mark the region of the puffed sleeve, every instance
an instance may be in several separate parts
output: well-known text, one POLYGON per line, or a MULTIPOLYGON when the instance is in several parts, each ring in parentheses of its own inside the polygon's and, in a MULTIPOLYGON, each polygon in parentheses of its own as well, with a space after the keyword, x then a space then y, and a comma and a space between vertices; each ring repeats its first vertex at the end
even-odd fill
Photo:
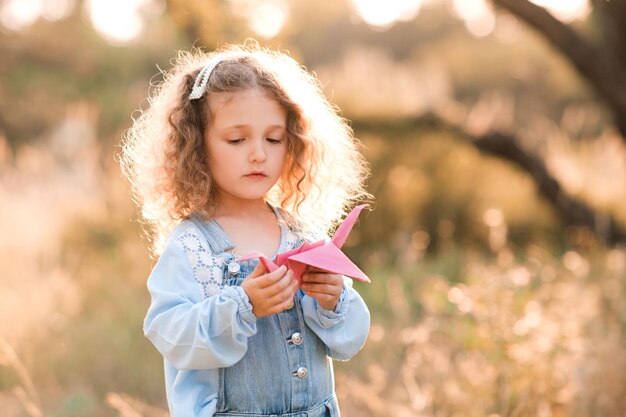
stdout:
POLYGON ((368 336, 370 324, 370 313, 364 301, 351 284, 352 279, 344 277, 344 286, 338 303, 334 310, 328 310, 319 305, 316 299, 305 295, 301 298, 301 303, 305 322, 320 338, 326 346, 327 354, 334 359, 343 360, 348 360, 362 348, 368 336))
POLYGON ((144 334, 170 363, 180 370, 201 369, 211 369, 231 366, 240 360, 247 351, 248 338, 256 333, 256 318, 252 312, 252 307, 244 290, 238 286, 221 286, 221 276, 207 280, 202 274, 207 275, 211 270, 207 269, 216 258, 209 252, 205 241, 197 230, 189 224, 183 233, 173 234, 148 279, 148 288, 151 295, 151 303, 144 322, 144 334), (184 239, 192 243, 186 245, 184 239))

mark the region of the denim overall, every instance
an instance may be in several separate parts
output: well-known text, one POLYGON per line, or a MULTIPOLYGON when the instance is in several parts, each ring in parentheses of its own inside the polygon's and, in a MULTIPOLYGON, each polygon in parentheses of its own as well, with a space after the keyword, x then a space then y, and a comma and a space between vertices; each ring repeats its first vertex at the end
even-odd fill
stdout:
MULTIPOLYGON (((242 359, 232 366, 219 369, 219 384, 216 416, 247 417, 281 416, 298 417, 339 417, 339 411, 334 392, 332 361, 327 355, 325 345, 305 323, 300 303, 304 293, 299 289, 294 298, 294 306, 283 312, 257 319, 257 333, 248 339, 246 352, 242 359)), ((190 218, 207 240, 212 252, 223 259, 223 281, 225 286, 240 286, 243 281, 256 267, 258 259, 236 263, 234 255, 230 252, 234 246, 218 223, 214 221, 205 222, 195 218, 190 218)), ((279 210, 272 206, 278 218, 281 229, 281 239, 277 253, 293 248, 304 241, 288 229, 279 210)))

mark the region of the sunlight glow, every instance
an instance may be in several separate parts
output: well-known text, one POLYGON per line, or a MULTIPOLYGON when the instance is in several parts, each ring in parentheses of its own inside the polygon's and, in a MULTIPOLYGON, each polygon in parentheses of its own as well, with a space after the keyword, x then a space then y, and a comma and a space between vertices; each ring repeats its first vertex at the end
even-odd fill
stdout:
POLYGON ((6 28, 14 31, 18 31, 31 25, 40 17, 50 21, 60 20, 68 16, 74 8, 75 0, 6 0, 2 5, 0 9, 0 23, 6 28))
POLYGON ((518 19, 514 18, 511 14, 498 14, 496 22, 496 26, 494 30, 494 36, 499 40, 503 42, 508 43, 514 42, 520 37, 521 31, 521 25, 518 19))
POLYGON ((408 21, 414 19, 421 9, 422 0, 389 0, 385 1, 375 0, 351 0, 356 8, 358 13, 367 24, 383 28, 388 27, 398 20, 403 21, 408 21))
POLYGON ((59 20, 68 17, 74 8, 75 4, 75 0, 45 0, 43 4, 43 8, 41 14, 44 19, 52 21, 59 20))
POLYGON ((5 2, 0 10, 0 21, 2 21, 2 25, 8 29, 15 30, 19 30, 27 26, 30 26, 39 16, 43 5, 41 0, 10 0, 5 2))
POLYGON ((489 35, 494 30, 496 21, 495 16, 491 11, 482 15, 476 19, 465 21, 466 27, 470 33, 477 37, 483 37, 489 35))
POLYGON ((129 42, 133 39, 142 31, 144 24, 141 12, 143 8, 152 6, 153 0, 89 0, 85 3, 86 11, 90 18, 95 29, 106 39, 111 43, 116 44, 121 44, 129 42))
MULTIPOLYGON (((492 33, 496 27, 496 17, 492 7, 486 0, 452 0, 452 10, 455 15, 464 21, 465 25, 469 32, 475 36, 480 37, 486 36, 492 33)), ((586 17, 590 11, 589 0, 529 0, 534 3, 545 8, 558 19, 567 22, 577 19, 586 17)))
POLYGON ((43 0, 7 0, 2 6, 0 10, 0 20, 3 26, 11 30, 17 31, 32 24, 39 16, 43 8, 43 0))
POLYGON ((264 1, 256 5, 248 12, 248 19, 250 27, 257 34, 267 39, 271 38, 277 35, 283 27, 288 15, 287 7, 284 3, 275 1, 264 1))
POLYGON ((483 0, 453 0, 452 7, 455 14, 464 21, 466 27, 471 34, 478 37, 483 37, 488 35, 494 30, 496 21, 494 13, 491 7, 483 0))
POLYGON ((577 19, 586 17, 590 10, 589 0, 529 0, 533 3, 547 9, 556 17, 560 20, 567 22, 577 19))

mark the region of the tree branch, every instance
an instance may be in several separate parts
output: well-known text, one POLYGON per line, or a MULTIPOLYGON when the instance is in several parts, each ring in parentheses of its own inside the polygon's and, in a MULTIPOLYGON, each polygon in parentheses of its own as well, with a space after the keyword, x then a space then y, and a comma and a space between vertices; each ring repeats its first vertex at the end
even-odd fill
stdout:
POLYGON ((539 194, 545 198, 554 208, 566 225, 584 227, 592 230, 599 239, 610 244, 621 242, 626 242, 626 232, 607 214, 597 212, 585 204, 567 195, 558 181, 549 173, 542 160, 534 155, 528 153, 518 145, 518 139, 514 136, 498 132, 489 132, 480 136, 475 136, 462 127, 447 121, 434 114, 430 114, 421 117, 399 120, 353 119, 353 127, 355 131, 390 132, 399 133, 404 132, 409 133, 418 128, 425 128, 446 131, 476 147, 480 152, 498 157, 513 164, 528 174, 537 186, 539 194))
POLYGON ((590 0, 593 6, 594 16, 594 26, 601 28, 602 35, 602 39, 620 61, 622 67, 626 69, 626 48, 623 47, 626 40, 626 2, 622 1, 590 0))
POLYGON ((614 114, 614 119, 622 137, 626 142, 626 72, 617 56, 609 49, 592 45, 574 30, 554 17, 543 8, 534 4, 527 0, 491 0, 494 4, 508 11, 536 30, 570 61, 581 75, 591 84, 599 95, 610 107, 614 114))

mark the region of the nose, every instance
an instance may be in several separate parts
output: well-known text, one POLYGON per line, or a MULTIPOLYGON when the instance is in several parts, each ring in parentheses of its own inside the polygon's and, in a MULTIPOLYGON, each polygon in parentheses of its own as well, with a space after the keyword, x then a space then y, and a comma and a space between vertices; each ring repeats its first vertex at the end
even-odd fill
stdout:
POLYGON ((265 161, 267 154, 266 156, 265 144, 263 140, 255 140, 250 142, 252 147, 250 151, 250 161, 254 163, 260 163, 265 161))

